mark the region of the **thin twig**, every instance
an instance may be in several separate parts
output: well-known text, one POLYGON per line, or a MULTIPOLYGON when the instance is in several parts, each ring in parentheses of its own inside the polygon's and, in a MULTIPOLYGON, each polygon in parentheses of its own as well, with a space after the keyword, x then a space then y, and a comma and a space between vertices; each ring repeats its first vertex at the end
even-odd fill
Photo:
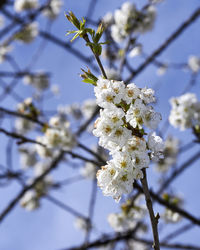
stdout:
POLYGON ((7 206, 0 214, 0 223, 2 223, 2 222, 5 218, 12 210, 23 196, 27 191, 31 189, 48 174, 54 169, 56 168, 59 162, 63 159, 64 153, 65 152, 61 151, 56 158, 52 160, 52 163, 51 163, 49 168, 45 171, 38 177, 32 182, 32 184, 25 186, 16 196, 7 206))
POLYGON ((159 239, 158 231, 157 227, 159 218, 159 214, 158 213, 155 217, 154 213, 151 198, 149 191, 147 179, 146 175, 146 171, 144 168, 143 172, 143 176, 144 175, 142 179, 141 180, 142 185, 144 194, 145 196, 146 203, 148 210, 151 222, 152 229, 153 233, 154 242, 153 244, 153 248, 156 250, 160 250, 159 239))

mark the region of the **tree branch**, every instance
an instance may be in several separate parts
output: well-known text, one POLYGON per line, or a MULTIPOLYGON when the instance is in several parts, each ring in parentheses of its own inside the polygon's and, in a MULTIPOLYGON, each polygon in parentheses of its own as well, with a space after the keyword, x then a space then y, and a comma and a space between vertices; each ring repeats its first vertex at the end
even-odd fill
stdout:
POLYGON ((141 180, 142 185, 144 194, 145 196, 146 204, 148 209, 151 222, 152 229, 153 233, 154 240, 153 247, 155 250, 160 250, 159 239, 158 231, 157 227, 159 218, 159 214, 158 213, 155 217, 154 213, 151 199, 149 191, 148 186, 146 175, 146 171, 147 170, 143 169, 143 175, 144 175, 142 179, 141 180))

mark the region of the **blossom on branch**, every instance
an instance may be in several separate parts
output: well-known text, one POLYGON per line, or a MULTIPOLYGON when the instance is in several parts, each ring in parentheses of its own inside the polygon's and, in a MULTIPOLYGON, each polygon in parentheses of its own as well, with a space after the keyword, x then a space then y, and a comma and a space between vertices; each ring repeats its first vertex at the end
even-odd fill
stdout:
POLYGON ((151 130, 156 128, 161 119, 161 115, 154 111, 153 107, 148 104, 155 101, 154 92, 152 89, 144 88, 138 88, 135 84, 131 83, 126 86, 123 81, 116 81, 99 78, 94 89, 98 104, 102 109, 100 111, 100 117, 96 120, 93 134, 99 138, 99 145, 109 150, 113 159, 107 161, 107 165, 102 167, 97 173, 98 184, 103 191, 103 194, 107 196, 111 196, 117 201, 119 201, 122 195, 130 193, 133 188, 133 184, 134 180, 143 178, 143 174, 142 169, 149 167, 150 160, 157 160, 161 157, 164 146, 161 138, 154 133, 149 133, 148 141, 144 138, 147 134, 144 130, 144 125, 151 130))

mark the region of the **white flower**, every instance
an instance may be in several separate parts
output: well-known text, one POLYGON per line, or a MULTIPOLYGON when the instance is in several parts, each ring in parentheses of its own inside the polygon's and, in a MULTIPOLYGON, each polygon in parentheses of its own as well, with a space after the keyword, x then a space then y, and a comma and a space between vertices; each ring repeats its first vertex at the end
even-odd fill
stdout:
POLYGON ((145 209, 144 205, 139 204, 140 198, 139 196, 134 202, 134 204, 131 204, 131 201, 129 200, 124 204, 121 207, 122 210, 121 213, 113 213, 109 214, 108 219, 108 221, 111 227, 117 232, 125 232, 134 228, 139 220, 144 217, 146 212, 146 207, 145 209))
POLYGON ((115 127, 117 126, 117 127, 124 124, 123 120, 122 120, 125 115, 124 111, 121 109, 114 106, 109 109, 100 110, 100 116, 103 120, 104 119, 110 123, 115 127))
POLYGON ((153 89, 149 88, 145 88, 147 87, 141 89, 141 91, 140 98, 147 104, 154 102, 155 102, 154 91, 153 89))
POLYGON ((168 66, 166 64, 161 66, 157 69, 157 75, 159 75, 160 76, 165 74, 168 68, 168 66))
POLYGON ((199 117, 200 119, 199 112, 200 108, 199 103, 195 94, 189 93, 188 93, 176 98, 171 98, 170 101, 172 107, 169 118, 169 122, 175 127, 181 128, 180 129, 180 130, 184 130, 191 127, 197 123, 199 122, 199 117))
POLYGON ((63 1, 61 0, 51 0, 49 6, 45 8, 42 12, 45 16, 51 19, 55 19, 59 14, 62 6, 63 5, 63 1))
POLYGON ((92 163, 89 162, 85 164, 84 168, 81 168, 80 173, 81 171, 81 175, 88 179, 95 179, 97 171, 97 167, 92 163))
POLYGON ((49 83, 48 75, 45 73, 40 72, 42 73, 37 73, 33 75, 29 75, 31 74, 25 76, 24 79, 24 83, 30 85, 31 85, 39 90, 43 90, 47 88, 48 88, 49 84, 49 83))
POLYGON ((146 10, 145 16, 143 20, 142 19, 142 23, 138 30, 142 33, 146 32, 150 30, 152 30, 153 27, 155 22, 156 14, 156 10, 154 6, 149 6, 146 10))
POLYGON ((131 30, 132 23, 135 16, 136 11, 135 6, 129 2, 125 2, 121 7, 121 9, 117 9, 114 14, 114 18, 115 24, 114 23, 111 27, 111 35, 114 41, 119 42, 123 41, 129 33, 131 30))
POLYGON ((156 161, 160 159, 159 158, 163 155, 164 145, 163 141, 161 137, 157 136, 155 132, 151 133, 150 133, 148 137, 148 146, 151 151, 152 151, 151 155, 152 159, 156 161))
POLYGON ((20 205, 26 209, 26 210, 30 211, 34 210, 39 207, 39 201, 37 197, 36 192, 34 190, 31 190, 27 191, 21 199, 20 201, 20 205))
POLYGON ((32 104, 33 102, 32 97, 29 97, 24 100, 24 105, 27 106, 33 105, 32 104))
POLYGON ((165 146, 164 150, 167 152, 164 154, 176 155, 178 154, 179 148, 179 139, 178 139, 174 137, 169 136, 165 141, 165 146))
POLYGON ((136 150, 139 151, 145 151, 146 149, 146 141, 142 138, 136 136, 132 136, 131 139, 128 140, 126 144, 123 148, 123 152, 127 152, 132 156, 136 150))
POLYGON ((112 163, 115 167, 119 169, 119 171, 123 170, 127 172, 128 170, 131 173, 133 169, 133 163, 131 157, 128 153, 124 152, 120 152, 116 151, 118 152, 114 152, 114 154, 112 154, 113 158, 110 162, 112 162, 112 163))
POLYGON ((132 101, 138 97, 140 93, 140 89, 133 83, 129 84, 128 84, 125 89, 125 93, 123 97, 123 100, 128 104, 132 103, 132 101))
POLYGON ((5 60, 7 55, 12 49, 12 47, 7 45, 0 45, 0 63, 1 63, 5 60))
POLYGON ((100 118, 98 118, 95 123, 95 129, 93 130, 93 134, 97 137, 103 137, 107 138, 111 133, 113 129, 112 124, 113 123, 111 123, 107 120, 100 118))
POLYGON ((148 137, 148 145, 149 149, 150 149, 155 152, 163 151, 164 147, 164 145, 163 141, 161 137, 157 136, 155 132, 151 132, 148 137))
POLYGON ((130 2, 124 2, 121 7, 121 9, 123 13, 127 13, 127 15, 133 14, 136 10, 135 5, 130 2))
POLYGON ((142 45, 141 44, 136 46, 129 52, 129 57, 131 57, 132 58, 137 56, 141 54, 142 52, 142 45))
POLYGON ((127 36, 133 32, 136 32, 143 33, 147 31, 152 29, 154 24, 156 15, 156 11, 154 7, 150 6, 144 10, 140 11, 136 9, 135 5, 129 2, 125 2, 121 7, 121 9, 117 9, 114 14, 114 24, 111 25, 111 35, 114 41, 119 43, 123 41, 127 36), (137 18, 140 17, 142 18, 137 18))
POLYGON ((200 58, 196 56, 190 56, 188 60, 188 65, 191 70, 195 73, 197 73, 200 69, 200 58))
POLYGON ((38 145, 36 146, 38 153, 42 156, 51 156, 51 149, 55 150, 58 149, 68 150, 73 148, 76 144, 76 140, 73 134, 70 129, 70 123, 64 118, 58 116, 54 116, 49 120, 50 127, 46 129, 45 133, 43 137, 38 137, 36 141, 40 142, 46 146, 46 148, 42 146, 38 145))
POLYGON ((91 225, 90 226, 89 220, 88 222, 85 218, 81 217, 76 217, 76 219, 74 223, 74 225, 77 229, 81 230, 86 233, 89 229, 91 225))
POLYGON ((132 133, 131 131, 124 127, 119 127, 112 131, 112 132, 109 136, 109 140, 114 143, 120 147, 122 147, 126 144, 127 140, 131 137, 132 133))
POLYGON ((109 214, 108 219, 108 221, 111 227, 117 232, 122 232, 133 229, 136 225, 136 220, 132 219, 134 218, 129 219, 131 218, 126 218, 123 213, 116 214, 118 213, 111 213, 113 214, 109 214))
POLYGON ((162 119, 161 114, 157 112, 154 111, 153 107, 149 106, 147 106, 142 115, 142 119, 144 123, 144 125, 151 129, 155 130, 162 119))
POLYGON ((55 96, 59 96, 60 92, 60 90, 59 85, 55 84, 51 86, 51 91, 55 96))
POLYGON ((24 30, 22 30, 16 34, 15 38, 20 41, 24 43, 30 43, 37 37, 38 33, 38 23, 36 22, 32 22, 34 23, 31 23, 27 25, 22 29, 24 30))
POLYGON ((103 16, 102 21, 105 26, 107 26, 111 25, 114 21, 114 20, 113 16, 111 12, 107 12, 109 13, 105 13, 107 14, 103 16))
POLYGON ((133 175, 134 179, 138 179, 136 180, 142 179, 144 175, 143 174, 142 170, 138 169, 139 168, 134 168, 133 171, 133 175))
POLYGON ((39 161, 39 163, 38 161, 36 165, 35 163, 34 169, 34 173, 36 177, 37 177, 43 174, 49 167, 49 162, 47 161, 39 161))
POLYGON ((101 107, 106 108, 114 105, 120 103, 124 93, 125 86, 123 82, 121 81, 108 80, 100 78, 97 82, 97 86, 94 89, 95 95, 97 99, 97 104, 101 107))
POLYGON ((120 76, 118 71, 116 69, 112 68, 105 68, 105 71, 108 79, 113 80, 120 80, 120 76))
POLYGON ((148 247, 146 246, 147 245, 141 242, 137 242, 134 240, 129 240, 129 245, 128 243, 129 247, 129 250, 148 250, 148 247))
POLYGON ((176 163, 178 151, 179 151, 179 140, 177 138, 169 136, 165 141, 164 144, 164 148, 163 152, 164 158, 158 162, 156 166, 156 170, 159 172, 165 172, 172 166, 176 163))
POLYGON ((111 35, 114 41, 119 43, 123 41, 125 38, 125 32, 118 26, 114 24, 111 26, 111 35))
POLYGON ((134 163, 134 167, 138 169, 148 168, 147 167, 149 166, 150 161, 147 151, 141 152, 143 151, 136 151, 135 150, 133 159, 134 163))
POLYGON ((142 116, 146 107, 142 101, 141 99, 136 99, 136 100, 133 105, 132 103, 126 115, 126 121, 129 122, 132 127, 135 128, 138 126, 140 128, 142 128, 143 122, 142 116))
POLYGON ((16 12, 22 12, 22 11, 34 9, 38 7, 38 0, 15 0, 14 4, 14 8, 16 12))
POLYGON ((116 200, 114 201, 119 202, 120 198, 121 198, 122 194, 127 194, 131 192, 133 188, 133 183, 134 181, 132 175, 129 174, 125 171, 116 169, 112 162, 108 162, 108 165, 105 166, 101 168, 102 169, 97 172, 97 179, 99 187, 102 189, 104 195, 107 196, 111 196, 116 200))
POLYGON ((91 116, 94 112, 96 108, 96 100, 94 99, 88 99, 84 101, 82 106, 81 109, 82 112, 85 117, 86 118, 90 118, 91 116))
MULTIPOLYGON (((39 144, 36 144, 35 147, 36 151, 41 158, 52 157, 53 155, 53 151, 49 148, 46 146, 46 147, 39 144)), ((42 136, 44 137, 39 136, 41 137, 38 136, 36 139, 36 140, 38 143, 42 143, 43 145, 47 145, 47 141, 46 137, 42 136)))
MULTIPOLYGON (((34 188, 36 190, 38 198, 39 198, 44 195, 48 193, 49 190, 53 183, 52 177, 48 175, 46 175, 42 180, 38 181, 34 188)), ((34 166, 34 173, 35 177, 38 177, 42 175, 49 167, 49 162, 41 161, 34 166)))
POLYGON ((180 214, 173 211, 169 209, 166 209, 163 215, 162 216, 167 223, 176 223, 180 221, 181 219, 181 218, 180 214))

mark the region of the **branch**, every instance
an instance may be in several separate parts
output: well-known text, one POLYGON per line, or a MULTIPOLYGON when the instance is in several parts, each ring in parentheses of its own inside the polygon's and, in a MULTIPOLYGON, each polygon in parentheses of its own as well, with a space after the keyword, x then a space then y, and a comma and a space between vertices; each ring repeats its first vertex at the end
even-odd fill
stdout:
POLYGON ((90 58, 85 56, 80 52, 72 47, 69 43, 67 43, 64 41, 63 41, 56 37, 51 34, 48 33, 44 31, 40 31, 39 34, 42 37, 52 42, 57 45, 58 45, 68 51, 74 55, 78 58, 87 63, 90 64, 91 67, 96 71, 98 71, 98 68, 94 65, 92 63, 90 58))
POLYGON ((44 195, 46 196, 42 197, 56 205, 57 206, 70 213, 77 217, 80 217, 84 219, 88 219, 88 218, 82 215, 82 214, 75 210, 71 207, 67 205, 55 198, 49 195, 44 195))
MULTIPOLYGON (((82 245, 76 247, 72 247, 63 249, 61 250, 86 250, 91 248, 103 246, 114 242, 118 242, 124 240, 134 240, 134 241, 143 243, 147 245, 151 246, 153 242, 149 240, 141 238, 138 238, 133 236, 133 232, 127 231, 129 232, 122 233, 115 236, 108 235, 104 235, 104 237, 96 240, 88 244, 82 245)), ((161 241, 160 246, 171 249, 179 249, 196 250, 200 250, 200 248, 199 246, 189 245, 185 245, 177 243, 171 244, 166 243, 161 241)))
POLYGON ((158 192, 158 194, 161 194, 172 182, 175 179, 188 167, 200 158, 200 151, 199 151, 188 160, 180 167, 178 168, 180 169, 175 169, 175 171, 173 171, 171 175, 166 179, 161 187, 158 192))
POLYGON ((62 151, 61 151, 58 156, 54 159, 53 159, 51 164, 49 168, 41 175, 35 179, 32 183, 32 184, 25 186, 17 195, 8 205, 2 212, 0 215, 0 224, 5 218, 12 210, 27 191, 31 189, 48 174, 54 169, 57 167, 58 163, 62 160, 64 156, 64 152, 62 151))
MULTIPOLYGON (((151 198, 152 196, 152 199, 156 201, 160 204, 168 208, 174 212, 176 212, 185 218, 186 218, 192 222, 197 225, 200 225, 200 219, 197 218, 192 215, 186 211, 170 203, 162 198, 151 190, 149 191, 151 198)), ((134 187, 138 189, 141 192, 143 192, 142 187, 138 184, 135 182, 134 185, 134 187)))
POLYGON ((148 186, 146 175, 146 171, 144 168, 143 173, 144 177, 141 180, 142 185, 144 194, 145 196, 146 204, 149 212, 151 223, 153 234, 154 239, 153 248, 156 250, 160 250, 159 239, 157 226, 159 218, 159 214, 158 213, 155 217, 154 213, 151 199, 149 191, 148 186))
MULTIPOLYGON (((19 139, 18 144, 30 143, 37 144, 43 147, 47 147, 46 145, 40 142, 34 140, 30 138, 28 138, 14 132, 9 132, 2 128, 0 128, 0 132, 1 132, 10 137, 17 139, 19 139)), ((98 162, 92 159, 88 159, 88 158, 73 152, 68 150, 63 150, 64 153, 69 154, 72 158, 76 158, 82 160, 86 162, 89 162, 94 164, 99 167, 102 166, 102 161, 100 162, 98 162)))
POLYGON ((42 126, 48 125, 46 123, 42 122, 37 119, 30 116, 25 115, 17 112, 6 109, 7 108, 0 107, 0 114, 1 112, 12 116, 13 116, 22 118, 28 120, 32 122, 34 122, 42 126))

